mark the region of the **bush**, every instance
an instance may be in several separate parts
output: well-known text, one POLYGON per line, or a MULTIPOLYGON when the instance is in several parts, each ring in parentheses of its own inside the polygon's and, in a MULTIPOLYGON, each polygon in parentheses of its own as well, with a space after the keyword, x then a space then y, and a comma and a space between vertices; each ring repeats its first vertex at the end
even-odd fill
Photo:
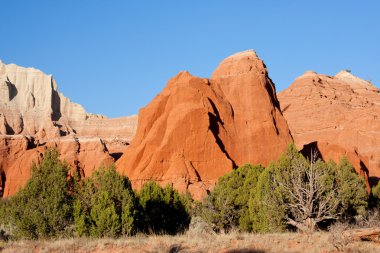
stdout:
POLYGON ((253 223, 254 231, 263 232, 283 230, 290 227, 296 228, 302 231, 311 232, 319 225, 326 226, 333 221, 353 217, 356 215, 364 215, 367 204, 367 197, 364 180, 357 175, 351 164, 344 158, 338 165, 332 162, 326 163, 319 160, 312 159, 308 160, 298 153, 294 145, 290 145, 288 149, 286 155, 281 157, 277 163, 272 163, 266 171, 260 175, 256 188, 251 195, 250 206, 250 212, 253 223))
POLYGON ((8 199, 0 199, 0 225, 3 225, 8 222, 7 221, 9 210, 8 211, 9 206, 8 201, 9 203, 8 199))
POLYGON ((139 202, 142 212, 142 222, 140 227, 144 232, 158 234, 168 234, 173 235, 180 232, 184 232, 188 227, 190 222, 189 205, 188 207, 189 201, 187 195, 180 195, 173 187, 169 185, 164 188, 160 187, 156 182, 151 181, 143 185, 138 195, 139 202))
POLYGON ((118 174, 114 166, 111 166, 109 169, 101 168, 95 171, 91 177, 87 178, 79 183, 77 197, 74 204, 74 221, 76 234, 80 236, 105 237, 117 237, 123 235, 130 235, 136 232, 137 202, 129 180, 127 177, 118 174))
POLYGON ((269 170, 273 169, 270 167, 260 175, 256 188, 251 190, 251 196, 249 202, 249 210, 252 226, 253 231, 262 233, 269 232, 275 232, 284 230, 286 228, 283 223, 282 218, 284 215, 284 211, 282 206, 277 206, 273 200, 268 192, 269 191, 273 190, 273 187, 269 184, 271 175, 269 170))
POLYGON ((283 220, 285 213, 285 206, 277 202, 277 199, 281 200, 283 198, 281 191, 272 184, 274 176, 279 177, 283 174, 287 180, 291 167, 290 160, 301 156, 297 151, 294 146, 288 147, 287 156, 282 156, 278 162, 278 167, 273 163, 269 165, 267 169, 259 176, 257 184, 255 188, 251 189, 251 193, 249 203, 249 210, 253 231, 258 232, 274 232, 283 231, 287 227, 283 220), (280 168, 285 173, 280 173, 280 168))
POLYGON ((47 150, 40 166, 33 165, 31 177, 27 182, 24 188, 18 191, 16 195, 10 198, 8 204, 8 217, 12 225, 14 225, 14 236, 23 238, 34 239, 50 237, 63 236, 69 233, 67 229, 72 223, 73 219, 72 214, 72 206, 73 198, 69 191, 71 187, 71 182, 68 177, 69 166, 59 160, 57 150, 47 150))
POLYGON ((117 173, 114 165, 107 169, 101 168, 95 171, 92 176, 81 181, 77 173, 73 170, 73 175, 69 176, 69 166, 59 160, 57 151, 53 149, 46 152, 40 166, 33 165, 31 177, 23 188, 14 197, 0 201, 0 238, 8 239, 11 234, 15 238, 38 239, 65 236, 118 237, 124 235, 131 235, 139 231, 143 232, 173 234, 183 231, 188 228, 190 221, 190 206, 195 205, 189 194, 181 195, 170 186, 163 188, 153 182, 144 185, 137 200, 128 178, 117 173))
POLYGON ((209 223, 215 232, 219 232, 222 231, 226 233, 234 228, 238 228, 242 231, 250 231, 252 228, 251 220, 249 216, 248 207, 248 202, 251 190, 256 186, 259 175, 263 172, 264 167, 260 166, 253 166, 249 163, 238 168, 230 173, 220 177, 214 189, 206 199, 204 204, 204 208, 202 214, 203 219, 209 223))
POLYGON ((373 207, 375 207, 380 208, 380 180, 377 185, 373 187, 372 187, 371 191, 372 195, 371 202, 373 203, 371 203, 373 207))
POLYGON ((0 240, 6 241, 12 237, 13 226, 12 225, 9 220, 9 211, 10 213, 9 207, 10 209, 9 200, 7 199, 0 199, 0 240))
POLYGON ((342 214, 342 218, 348 220, 352 220, 356 215, 365 216, 368 203, 368 196, 364 179, 358 176, 354 168, 347 158, 343 157, 340 162, 340 163, 335 166, 336 169, 334 170, 336 179, 339 187, 338 187, 340 199, 340 205, 339 207, 342 214))

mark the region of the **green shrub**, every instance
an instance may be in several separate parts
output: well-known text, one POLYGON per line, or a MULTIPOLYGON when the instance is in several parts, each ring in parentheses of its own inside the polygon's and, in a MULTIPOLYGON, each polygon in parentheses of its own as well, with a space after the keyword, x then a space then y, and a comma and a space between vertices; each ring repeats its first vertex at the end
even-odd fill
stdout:
POLYGON ((246 164, 219 178, 218 182, 210 195, 206 198, 202 214, 203 219, 210 224, 214 231, 219 232, 221 231, 228 232, 233 228, 238 228, 242 231, 250 231, 252 228, 251 220, 249 216, 248 207, 248 203, 250 192, 256 186, 259 175, 263 172, 264 167, 260 166, 253 166, 250 164, 246 164))
POLYGON ((280 179, 287 182, 291 181, 290 177, 292 169, 292 161, 296 159, 302 159, 302 155, 299 153, 294 145, 290 145, 287 150, 286 154, 281 157, 276 164, 272 162, 264 172, 259 176, 257 184, 255 188, 251 190, 251 193, 249 203, 249 210, 253 231, 258 232, 277 232, 285 230, 288 227, 284 221, 286 214, 286 208, 283 202, 286 197, 279 187, 275 187, 274 180, 280 179))
POLYGON ((9 212, 8 210, 9 206, 8 202, 10 202, 6 199, 0 199, 0 225, 5 225, 3 224, 7 223, 7 213, 9 212))
POLYGON ((342 213, 342 218, 350 220, 357 215, 364 216, 368 205, 368 192, 367 194, 364 178, 358 176, 354 168, 347 158, 343 157, 340 162, 335 168, 336 178, 338 185, 339 193, 340 199, 341 197, 340 209, 342 213))
POLYGON ((276 193, 268 194, 276 189, 270 183, 272 174, 275 170, 272 165, 268 167, 259 177, 257 185, 251 192, 249 203, 249 211, 252 224, 252 230, 256 232, 276 232, 284 230, 286 227, 283 222, 284 212, 284 206, 279 204, 275 202, 272 196, 280 193, 276 193))
POLYGON ((135 196, 128 178, 117 173, 115 167, 111 166, 109 169, 101 168, 95 171, 91 177, 87 178, 79 183, 77 197, 74 204, 74 221, 76 234, 80 236, 105 237, 117 237, 123 235, 130 235, 136 232, 137 205, 135 196))
POLYGON ((298 153, 294 145, 290 145, 288 149, 286 155, 282 156, 276 163, 272 163, 266 171, 260 175, 257 186, 252 193, 249 207, 254 230, 258 232, 281 231, 287 228, 296 228, 302 231, 309 232, 313 231, 318 226, 326 226, 333 221, 341 219, 345 219, 359 215, 363 215, 367 206, 367 195, 364 180, 358 176, 350 163, 344 158, 338 165, 333 162, 325 163, 319 160, 312 159, 308 160, 298 153))
POLYGON ((69 166, 59 160, 57 150, 53 149, 47 150, 40 166, 33 165, 31 177, 27 182, 24 188, 18 191, 17 194, 9 199, 8 217, 14 226, 14 236, 19 237, 33 239, 68 235, 68 229, 72 223, 72 204, 73 198, 69 191, 72 182, 68 178, 69 166))
POLYGON ((179 194, 173 187, 169 185, 164 188, 160 187, 156 182, 151 181, 143 185, 138 195, 139 201, 142 211, 142 223, 140 223, 140 228, 147 233, 162 234, 168 234, 173 235, 180 232, 184 232, 188 228, 190 221, 190 217, 188 203, 188 196, 179 194))
POLYGON ((380 180, 377 185, 373 187, 372 188, 371 190, 374 201, 374 206, 380 207, 380 180))
POLYGON ((10 206, 9 201, 8 199, 0 199, 0 241, 4 240, 8 240, 12 238, 13 232, 13 227, 11 223, 10 222, 9 215, 10 209, 9 211, 10 206))

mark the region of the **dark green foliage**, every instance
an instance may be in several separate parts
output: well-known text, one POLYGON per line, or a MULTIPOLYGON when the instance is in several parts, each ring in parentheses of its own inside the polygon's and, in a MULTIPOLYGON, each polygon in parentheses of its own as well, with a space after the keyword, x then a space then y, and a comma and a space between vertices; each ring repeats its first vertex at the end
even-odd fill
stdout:
POLYGON ((288 149, 286 155, 282 156, 276 163, 272 163, 265 172, 260 175, 257 186, 252 193, 249 207, 254 230, 258 232, 281 231, 287 228, 294 227, 303 231, 313 231, 316 226, 328 223, 337 219, 345 219, 359 215, 363 215, 367 204, 367 195, 364 180, 358 176, 352 166, 347 159, 343 159, 338 165, 332 162, 326 163, 319 160, 308 160, 298 153, 294 145, 290 145, 288 149))
POLYGON ((142 211, 142 219, 141 228, 144 232, 159 234, 168 234, 173 235, 180 232, 184 232, 188 227, 190 222, 189 205, 189 198, 185 195, 180 195, 173 187, 168 185, 164 188, 160 187, 156 182, 151 181, 145 184, 144 185, 138 195, 139 201, 142 211))
MULTIPOLYGON (((235 228, 241 231, 269 232, 295 228, 305 231, 312 231, 316 227, 325 227, 335 220, 351 220, 358 215, 364 215, 367 207, 367 196, 364 180, 356 174, 355 170, 345 157, 339 164, 332 162, 325 163, 319 160, 308 160, 299 153, 294 145, 290 145, 286 154, 266 168, 247 164, 220 178, 213 191, 202 204, 193 200, 189 194, 180 194, 171 186, 161 187, 155 182, 147 182, 137 194, 133 191, 129 179, 117 173, 113 165, 109 169, 101 168, 94 172, 92 176, 81 181, 74 171, 72 176, 68 177, 69 167, 58 159, 58 151, 48 149, 40 166, 33 166, 31 178, 15 196, 0 202, 0 234, 12 235, 16 238, 25 238, 34 239, 66 236, 117 237, 138 232, 173 235, 185 231, 190 224, 190 216, 201 216, 217 232, 227 232, 235 228), (328 211, 323 215, 318 214, 320 206, 328 207, 328 211)), ((372 189, 373 201, 379 203, 380 197, 380 184, 372 189)))
POLYGON ((71 176, 68 175, 69 167, 58 159, 58 151, 48 149, 40 166, 33 165, 31 177, 24 188, 19 191, 15 196, 0 202, 0 235, 11 234, 16 238, 36 239, 66 236, 116 237, 133 234, 139 231, 143 232, 173 234, 184 231, 188 228, 190 221, 190 207, 196 205, 189 194, 181 195, 170 186, 163 188, 152 182, 144 185, 137 200, 128 178, 117 173, 115 167, 111 165, 109 169, 101 168, 94 172, 92 176, 81 181, 77 172, 72 170, 71 176))
POLYGON ((1 199, 0 202, 0 225, 2 225, 7 222, 7 213, 9 212, 8 210, 9 206, 8 202, 10 202, 6 199, 1 199))
POLYGON ((250 217, 252 221, 253 230, 257 232, 276 232, 284 230, 287 226, 284 220, 286 208, 282 201, 285 196, 281 190, 272 183, 275 178, 280 178, 285 181, 290 181, 290 172, 292 169, 292 159, 302 159, 302 155, 298 153, 297 149, 293 144, 288 147, 287 153, 280 158, 277 163, 271 163, 268 167, 259 177, 256 188, 252 189, 249 204, 250 217))
POLYGON ((219 232, 221 231, 228 232, 233 228, 238 228, 242 231, 250 231, 252 227, 251 221, 248 210, 248 202, 251 190, 256 186, 259 175, 263 172, 264 167, 260 166, 253 166, 250 164, 246 164, 228 174, 219 178, 218 182, 215 187, 213 192, 206 198, 202 215, 203 219, 207 221, 212 227, 214 231, 219 232))
POLYGON ((368 195, 366 189, 365 182, 363 178, 358 176, 354 168, 351 164, 346 157, 343 157, 339 164, 336 167, 336 179, 339 185, 339 195, 341 199, 341 204, 340 208, 342 213, 342 218, 347 219, 351 219, 357 215, 365 216, 366 210, 368 203, 368 195))
POLYGON ((69 226, 72 222, 72 203, 73 199, 69 191, 71 182, 68 178, 69 167, 58 159, 58 151, 54 150, 47 150, 44 156, 42 163, 39 167, 33 165, 31 178, 29 179, 24 188, 19 191, 16 195, 9 200, 8 217, 15 228, 14 235, 18 237, 33 239, 67 235, 69 226))
POLYGON ((262 233, 267 232, 274 232, 283 230, 285 227, 281 218, 284 217, 284 210, 283 206, 277 205, 268 193, 273 190, 273 186, 268 183, 271 181, 271 173, 273 169, 271 166, 260 175, 256 188, 252 189, 250 198, 249 203, 249 209, 252 226, 253 231, 262 233))
POLYGON ((375 207, 380 207, 380 180, 377 185, 372 188, 372 206, 375 207))
POLYGON ((0 241, 3 240, 8 240, 11 238, 12 230, 12 226, 10 223, 9 219, 9 215, 10 209, 9 211, 10 205, 8 199, 0 199, 0 241))
POLYGON ((79 183, 78 189, 77 198, 74 204, 74 209, 75 231, 80 236, 105 237, 117 237, 123 235, 130 235, 136 231, 136 226, 137 208, 135 196, 128 178, 117 173, 113 165, 108 169, 101 168, 94 172, 92 176, 79 183))

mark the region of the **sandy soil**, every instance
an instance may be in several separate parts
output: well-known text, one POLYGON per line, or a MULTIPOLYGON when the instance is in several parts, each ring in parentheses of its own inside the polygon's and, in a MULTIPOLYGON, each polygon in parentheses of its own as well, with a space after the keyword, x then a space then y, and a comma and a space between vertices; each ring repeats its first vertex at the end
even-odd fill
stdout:
POLYGON ((366 241, 354 241, 345 239, 339 234, 320 232, 309 235, 294 233, 270 234, 248 234, 234 233, 226 235, 202 234, 188 233, 184 235, 174 236, 150 236, 140 235, 117 239, 90 239, 86 238, 72 239, 64 239, 44 241, 21 241, 4 243, 0 244, 1 252, 8 253, 12 252, 23 253, 41 253, 76 252, 81 253, 94 252, 98 253, 145 252, 166 253, 187 252, 201 253, 211 252, 238 253, 293 252, 291 253, 302 252, 318 253, 337 252, 358 252, 363 253, 368 252, 380 252, 380 244, 366 241))

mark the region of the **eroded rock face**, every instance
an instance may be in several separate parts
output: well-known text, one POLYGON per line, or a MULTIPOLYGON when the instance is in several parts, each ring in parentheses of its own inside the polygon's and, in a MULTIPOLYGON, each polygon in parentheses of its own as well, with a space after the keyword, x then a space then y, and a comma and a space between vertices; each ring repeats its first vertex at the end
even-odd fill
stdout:
POLYGON ((308 72, 296 79, 290 87, 278 94, 279 99, 283 113, 289 125, 296 144, 299 148, 312 142, 317 142, 321 152, 325 160, 332 159, 336 161, 340 159, 342 155, 346 155, 359 173, 368 178, 370 183, 374 183, 380 175, 380 91, 370 83, 354 76, 350 72, 343 71, 334 76, 321 75, 314 72, 308 72))
POLYGON ((189 72, 182 72, 170 80, 164 89, 153 101, 140 111, 138 128, 135 137, 116 164, 118 171, 128 175, 135 187, 139 188, 144 182, 153 179, 164 185, 170 183, 179 190, 189 190, 195 198, 200 199, 206 192, 212 188, 218 178, 238 166, 248 162, 256 164, 260 163, 266 165, 271 161, 278 158, 292 139, 287 124, 280 111, 273 83, 269 78, 264 64, 253 51, 246 51, 229 57, 223 61, 215 71, 211 79, 194 77, 189 72))
POLYGON ((62 94, 58 92, 57 85, 53 77, 33 68, 25 68, 12 64, 6 65, 0 61, 0 196, 10 196, 23 186, 30 176, 30 169, 33 162, 39 164, 47 147, 56 147, 60 154, 61 159, 65 160, 72 168, 79 170, 83 177, 91 175, 92 171, 102 165, 107 166, 112 163, 119 157, 133 137, 136 129, 137 121, 137 116, 112 119, 108 119, 104 116, 87 113, 81 105, 72 102, 62 94))
POLYGON ((75 104, 59 93, 54 79, 38 70, 0 63, 0 196, 10 196, 23 186, 30 175, 31 164, 40 162, 47 147, 56 147, 62 159, 84 176, 88 176, 101 165, 107 166, 115 161, 118 171, 129 176, 134 186, 139 189, 147 180, 155 180, 164 185, 169 183, 181 191, 189 190, 196 199, 201 199, 207 191, 211 190, 219 177, 247 162, 266 165, 280 156, 292 140, 291 131, 297 146, 307 155, 310 150, 317 149, 324 160, 340 160, 343 155, 347 156, 360 174, 373 184, 380 175, 380 121, 380 91, 369 83, 346 72, 341 72, 334 77, 308 72, 300 77, 287 89, 277 94, 281 103, 282 113, 275 91, 264 64, 253 51, 246 51, 231 56, 222 61, 210 79, 196 77, 187 72, 182 72, 170 80, 162 92, 139 113, 139 123, 137 129, 137 116, 109 119, 101 115, 89 114, 79 104, 75 104))

